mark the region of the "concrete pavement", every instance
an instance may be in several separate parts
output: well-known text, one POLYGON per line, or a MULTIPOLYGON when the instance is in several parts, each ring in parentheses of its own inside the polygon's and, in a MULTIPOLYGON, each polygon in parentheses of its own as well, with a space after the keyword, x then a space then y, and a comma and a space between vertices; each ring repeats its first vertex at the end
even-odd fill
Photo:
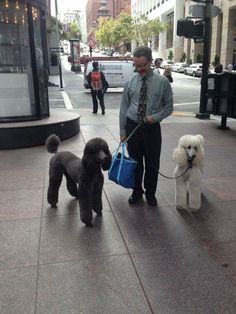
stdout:
MULTIPOLYGON (((72 314, 83 313, 87 314, 172 313, 177 314, 204 313, 217 314, 236 313, 236 144, 236 120, 229 120, 230 131, 223 131, 218 129, 221 120, 215 117, 207 121, 198 120, 191 116, 172 115, 162 123, 163 143, 161 161, 161 172, 171 176, 175 165, 172 159, 172 151, 176 147, 179 137, 185 134, 202 134, 205 139, 205 152, 206 156, 203 185, 202 206, 198 213, 192 214, 176 210, 174 203, 174 182, 160 177, 157 192, 158 206, 154 208, 148 206, 145 200, 134 206, 130 206, 127 201, 131 191, 120 187, 108 180, 106 172, 103 196, 104 208, 103 217, 95 217, 93 228, 87 228, 80 222, 78 212, 78 203, 67 193, 64 180, 60 193, 59 205, 57 210, 50 208, 46 200, 46 192, 48 184, 48 165, 50 156, 43 147, 37 147, 14 150, 0 151, 1 168, 0 185, 0 314, 72 314)), ((76 136, 61 143, 61 150, 69 150, 81 156, 86 142, 93 137, 103 137, 109 144, 111 151, 115 150, 119 142, 118 119, 118 109, 108 109, 105 116, 91 114, 91 108, 76 109, 81 115, 81 132, 76 136)), ((71 90, 76 87, 79 77, 71 73, 64 72, 64 81, 71 90)), ((49 93, 55 98, 61 94, 55 89, 49 93)), ((59 107, 63 105, 63 97, 58 100, 59 107)), ((53 108, 58 104, 54 99, 53 108)))

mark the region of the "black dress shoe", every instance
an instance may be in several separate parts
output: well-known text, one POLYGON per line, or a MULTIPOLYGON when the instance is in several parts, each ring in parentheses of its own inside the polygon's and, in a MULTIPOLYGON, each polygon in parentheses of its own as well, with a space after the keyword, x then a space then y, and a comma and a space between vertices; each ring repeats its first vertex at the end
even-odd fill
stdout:
POLYGON ((146 199, 148 204, 151 206, 157 206, 157 200, 155 196, 153 195, 146 195, 146 199))
POLYGON ((142 197, 142 194, 133 194, 129 197, 128 201, 130 204, 134 204, 138 202, 142 197))

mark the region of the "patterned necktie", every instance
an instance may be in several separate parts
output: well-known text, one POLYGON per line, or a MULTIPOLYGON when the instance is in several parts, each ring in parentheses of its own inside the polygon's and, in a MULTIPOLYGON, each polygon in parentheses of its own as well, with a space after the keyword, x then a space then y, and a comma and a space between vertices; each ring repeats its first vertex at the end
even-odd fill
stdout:
POLYGON ((138 120, 142 122, 146 115, 147 97, 147 92, 146 79, 145 76, 142 80, 142 85, 140 91, 139 101, 138 110, 138 120))

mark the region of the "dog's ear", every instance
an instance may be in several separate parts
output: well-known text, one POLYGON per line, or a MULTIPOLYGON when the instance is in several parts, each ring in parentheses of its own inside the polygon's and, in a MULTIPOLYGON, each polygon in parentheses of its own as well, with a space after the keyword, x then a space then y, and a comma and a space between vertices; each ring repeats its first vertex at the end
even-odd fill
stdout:
POLYGON ((102 164, 102 168, 104 171, 109 170, 109 169, 111 165, 112 157, 107 143, 104 140, 103 146, 103 150, 106 155, 105 162, 102 164))
POLYGON ((180 145, 174 150, 173 154, 173 158, 179 165, 181 167, 185 166, 187 163, 187 157, 185 149, 181 146, 180 145))
POLYGON ((202 135, 201 134, 197 134, 196 137, 199 139, 200 145, 204 145, 204 139, 202 135))
POLYGON ((198 134, 197 136, 196 134, 197 140, 198 138, 199 145, 196 157, 194 161, 194 164, 198 165, 202 172, 203 168, 204 160, 204 154, 205 156, 204 151, 203 145, 204 143, 204 139, 202 135, 198 134))

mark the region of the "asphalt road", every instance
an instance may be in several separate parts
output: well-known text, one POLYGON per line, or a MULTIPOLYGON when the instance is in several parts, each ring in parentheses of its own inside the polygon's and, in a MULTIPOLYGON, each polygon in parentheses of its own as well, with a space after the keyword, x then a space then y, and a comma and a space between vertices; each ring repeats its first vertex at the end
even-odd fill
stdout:
MULTIPOLYGON (((178 73, 172 73, 174 81, 171 85, 172 85, 174 100, 174 110, 184 112, 193 112, 195 113, 199 111, 200 87, 200 78, 196 78, 188 76, 178 73)), ((92 104, 90 92, 83 87, 83 75, 83 73, 76 74, 76 81, 73 81, 73 77, 66 85, 65 89, 70 99, 73 108, 92 108, 92 104)), ((105 95, 105 104, 106 108, 119 108, 120 103, 122 94, 122 88, 116 88, 108 89, 108 91, 105 95)))

